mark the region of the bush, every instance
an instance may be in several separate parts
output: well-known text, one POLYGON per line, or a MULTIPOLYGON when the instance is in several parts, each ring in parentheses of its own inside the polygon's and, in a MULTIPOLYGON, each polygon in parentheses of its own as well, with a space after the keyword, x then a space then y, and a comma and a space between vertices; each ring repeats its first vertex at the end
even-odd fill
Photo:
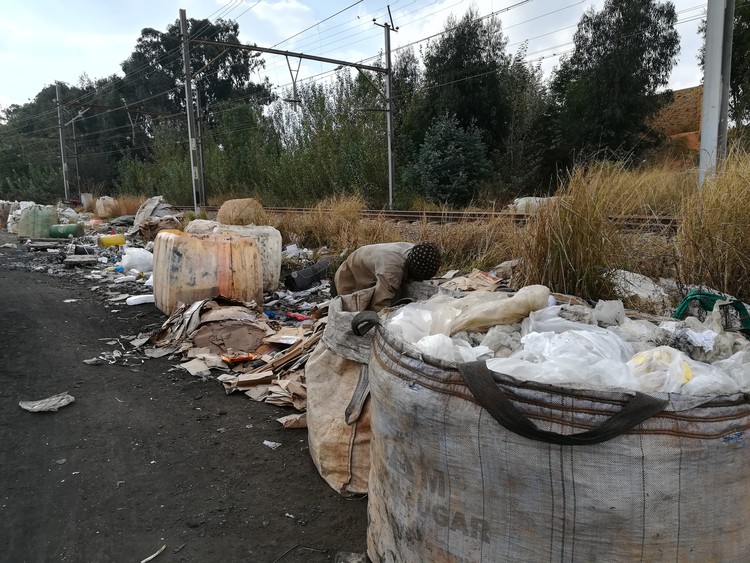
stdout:
POLYGON ((444 116, 434 121, 428 130, 415 162, 410 165, 405 172, 406 181, 415 186, 417 190, 433 202, 457 206, 466 205, 473 199, 480 185, 490 174, 491 168, 481 136, 480 130, 475 126, 464 129, 453 116, 444 116))

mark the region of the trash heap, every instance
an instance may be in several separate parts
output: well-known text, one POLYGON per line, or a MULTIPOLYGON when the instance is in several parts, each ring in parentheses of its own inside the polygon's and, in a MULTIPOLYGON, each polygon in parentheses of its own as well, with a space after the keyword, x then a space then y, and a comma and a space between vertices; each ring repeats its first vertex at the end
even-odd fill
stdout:
MULTIPOLYGON (((264 268, 262 304, 219 295, 180 304, 158 328, 136 334, 101 339, 111 349, 83 362, 89 365, 111 365, 138 366, 148 359, 166 357, 177 362, 172 369, 198 377, 218 379, 227 394, 242 393, 255 400, 296 409, 295 413, 278 420, 286 427, 304 427, 307 395, 304 374, 305 363, 320 339, 325 325, 330 291, 323 262, 315 259, 320 253, 290 245, 282 250, 280 234, 271 227, 225 225, 216 221, 196 220, 185 226, 185 237, 248 237, 250 232, 259 243, 264 268), (279 287, 282 259, 289 273, 284 282, 287 287, 279 287), (317 265, 309 275, 305 267, 317 265)), ((91 291, 98 293, 115 315, 123 307, 157 303, 154 290, 154 259, 155 239, 162 230, 181 228, 181 216, 159 196, 146 200, 134 216, 121 216, 105 222, 90 214, 78 213, 70 208, 37 205, 33 202, 0 202, 0 218, 8 231, 19 235, 19 243, 10 245, 30 252, 23 265, 11 263, 9 267, 24 267, 58 277, 75 276, 85 281, 91 291), (68 231, 55 235, 51 226, 71 225, 68 231), (19 233, 19 226, 31 224, 31 230, 19 233)), ((96 200, 97 214, 110 215, 113 198, 101 197, 96 200)), ((183 281, 162 278, 162 284, 179 283, 183 281)))
POLYGON ((725 329, 722 310, 730 301, 719 301, 703 322, 692 316, 682 320, 667 318, 648 320, 629 317, 621 301, 599 301, 594 308, 584 304, 559 304, 547 287, 527 286, 513 294, 480 291, 458 298, 441 293, 424 302, 409 304, 390 313, 384 321, 385 328, 412 345, 414 351, 427 357, 455 363, 484 360, 490 370, 524 380, 582 389, 678 393, 699 396, 730 394, 750 391, 750 343, 740 331, 725 329))

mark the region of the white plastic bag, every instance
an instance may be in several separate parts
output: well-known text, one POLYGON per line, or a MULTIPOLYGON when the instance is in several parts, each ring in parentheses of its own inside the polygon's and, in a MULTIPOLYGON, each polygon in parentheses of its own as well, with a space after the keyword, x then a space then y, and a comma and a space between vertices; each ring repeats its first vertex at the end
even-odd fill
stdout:
POLYGON ((126 248, 122 260, 122 266, 126 271, 135 270, 139 272, 151 272, 153 269, 153 254, 147 250, 140 248, 126 248))
POLYGON ((457 339, 453 339, 443 334, 435 334, 424 337, 417 342, 415 346, 418 351, 429 356, 447 361, 461 363, 487 359, 492 357, 492 352, 487 346, 481 346, 473 347, 466 341, 457 339))
POLYGON ((437 334, 449 335, 451 324, 461 311, 452 307, 456 300, 450 296, 442 294, 438 294, 424 302, 412 303, 398 309, 389 315, 384 326, 390 331, 407 342, 414 344, 424 337, 437 334))
POLYGON ((599 300, 596 305, 593 312, 594 317, 599 325, 606 327, 623 324, 622 323, 627 319, 622 301, 618 300, 599 300))
POLYGON ((521 339, 524 349, 516 354, 520 357, 532 361, 542 361, 564 357, 578 358, 585 362, 588 358, 615 360, 624 363, 631 359, 634 353, 632 347, 616 335, 603 328, 603 333, 587 330, 570 330, 557 334, 550 332, 539 333, 533 332, 526 335, 521 339))
POLYGON ((585 330, 602 334, 608 334, 607 329, 596 326, 598 325, 572 321, 562 317, 560 315, 564 308, 563 304, 550 307, 546 307, 537 311, 531 312, 527 318, 522 321, 522 334, 527 334, 535 332, 541 333, 545 332, 562 333, 571 330, 585 330))
POLYGON ((746 392, 750 391, 750 351, 744 350, 734 354, 727 359, 716 361, 712 365, 726 373, 738 384, 742 392, 746 392))
POLYGON ((509 375, 521 380, 586 389, 614 389, 635 390, 639 387, 628 366, 620 361, 594 357, 578 358, 571 356, 563 356, 539 362, 528 361, 514 355, 509 358, 495 358, 487 361, 487 367, 492 371, 509 375))
POLYGON ((509 298, 494 301, 489 304, 480 301, 465 309, 453 322, 450 329, 451 335, 462 331, 475 332, 483 332, 496 325, 518 323, 532 312, 547 307, 550 292, 548 287, 540 285, 531 285, 522 288, 509 298))
POLYGON ((708 395, 718 395, 735 393, 739 391, 739 385, 728 375, 721 370, 711 365, 693 360, 683 352, 667 346, 661 346, 640 353, 634 356, 628 363, 640 385, 641 390, 648 392, 667 392, 701 396, 708 395))
POLYGON ((510 325, 498 325, 489 329, 482 339, 479 344, 488 347, 495 353, 495 357, 507 357, 521 348, 521 325, 517 323, 510 325))

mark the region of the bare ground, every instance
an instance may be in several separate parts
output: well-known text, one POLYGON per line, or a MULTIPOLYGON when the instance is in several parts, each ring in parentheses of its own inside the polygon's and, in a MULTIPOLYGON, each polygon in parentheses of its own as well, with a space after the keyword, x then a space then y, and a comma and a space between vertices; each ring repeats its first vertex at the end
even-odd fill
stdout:
MULTIPOLYGON (((274 419, 291 412, 253 401, 242 395, 225 395, 218 381, 196 379, 183 371, 169 371, 174 362, 153 359, 121 365, 88 366, 82 362, 112 348, 106 340, 156 327, 166 318, 152 306, 122 307, 117 313, 77 275, 47 274, 53 256, 5 248, 0 249, 0 462, 0 562, 87 561, 140 561, 166 546, 154 562, 303 562, 334 561, 338 552, 364 552, 366 540, 366 499, 345 499, 336 494, 319 476, 309 456, 306 431, 283 429, 274 419), (54 413, 31 413, 19 408, 18 401, 39 399, 68 390, 76 402, 54 413), (283 444, 275 451, 262 444, 265 439, 283 444)), ((15 242, 15 237, 2 232, 0 243, 15 242)))

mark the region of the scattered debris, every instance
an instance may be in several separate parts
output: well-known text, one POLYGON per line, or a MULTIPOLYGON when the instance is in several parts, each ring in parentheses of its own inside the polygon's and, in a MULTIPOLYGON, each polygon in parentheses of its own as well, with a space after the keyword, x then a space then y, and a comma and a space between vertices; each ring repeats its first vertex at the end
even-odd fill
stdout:
POLYGON ((166 548, 166 544, 165 544, 156 552, 150 556, 142 560, 141 563, 146 563, 154 559, 163 552, 166 548))
POLYGON ((264 439, 263 444, 264 445, 274 450, 275 450, 281 446, 282 444, 278 442, 268 441, 270 440, 265 440, 264 439))
POLYGON ((67 391, 36 401, 20 401, 18 406, 30 412, 55 412, 59 409, 75 401, 75 399, 67 391))

